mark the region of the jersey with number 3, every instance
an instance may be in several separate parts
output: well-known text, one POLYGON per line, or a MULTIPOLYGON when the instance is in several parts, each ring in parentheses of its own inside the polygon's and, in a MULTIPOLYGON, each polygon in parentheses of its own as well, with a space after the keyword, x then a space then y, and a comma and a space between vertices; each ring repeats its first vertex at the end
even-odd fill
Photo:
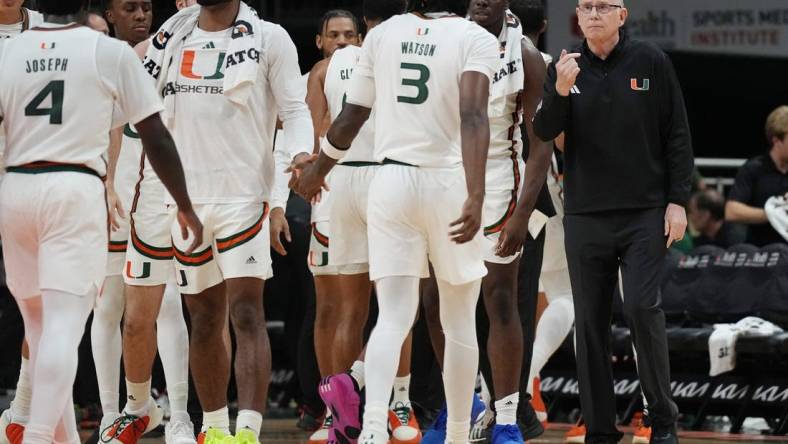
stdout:
POLYGON ((5 158, 6 166, 17 166, 40 161, 77 164, 83 164, 103 175, 106 169, 101 156, 108 148, 110 129, 128 122, 136 123, 162 110, 161 102, 139 60, 129 45, 124 42, 107 37, 86 27, 65 27, 48 23, 0 43, 0 70, 2 77, 0 84, 0 111, 7 136, 5 158))
POLYGON ((480 72, 490 79, 499 66, 498 43, 494 36, 476 24, 458 16, 446 14, 431 14, 427 17, 411 13, 393 17, 374 28, 365 39, 358 65, 354 71, 354 83, 347 102, 371 107, 369 94, 356 94, 364 89, 359 85, 374 83, 375 131, 375 157, 378 162, 387 159, 427 167, 448 167, 461 165, 460 110, 460 80, 463 73, 470 71, 480 72))

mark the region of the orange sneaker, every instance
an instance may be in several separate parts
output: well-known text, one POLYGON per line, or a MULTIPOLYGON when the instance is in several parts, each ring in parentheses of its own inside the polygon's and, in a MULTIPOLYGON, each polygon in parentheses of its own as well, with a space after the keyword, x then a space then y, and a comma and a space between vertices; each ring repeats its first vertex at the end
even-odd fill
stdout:
POLYGON ((543 427, 547 427, 547 418, 548 418, 546 406, 541 396, 540 385, 540 378, 536 376, 533 380, 533 393, 531 401, 531 404, 536 414, 538 420, 542 423, 543 427))
POLYGON ((21 444, 24 433, 25 427, 24 425, 16 423, 10 423, 6 428, 5 432, 5 436, 10 444, 21 444))
POLYGON ((565 433, 565 443, 585 443, 586 429, 584 423, 579 422, 565 433))
POLYGON ((10 409, 7 409, 0 414, 0 444, 21 444, 26 421, 22 422, 15 418, 10 409))
POLYGON ((99 439, 102 444, 136 444, 142 436, 159 426, 162 422, 163 414, 162 410, 151 398, 149 402, 149 410, 147 414, 143 416, 139 416, 122 413, 110 426, 100 431, 99 439))
POLYGON ((391 430, 391 435, 390 444, 418 444, 421 442, 422 434, 414 412, 412 408, 401 403, 396 403, 393 409, 389 410, 389 426, 391 430))
POLYGON ((632 424, 633 424, 635 428, 633 437, 632 442, 634 444, 649 444, 651 437, 651 427, 647 427, 644 422, 642 412, 636 412, 633 418, 632 424))

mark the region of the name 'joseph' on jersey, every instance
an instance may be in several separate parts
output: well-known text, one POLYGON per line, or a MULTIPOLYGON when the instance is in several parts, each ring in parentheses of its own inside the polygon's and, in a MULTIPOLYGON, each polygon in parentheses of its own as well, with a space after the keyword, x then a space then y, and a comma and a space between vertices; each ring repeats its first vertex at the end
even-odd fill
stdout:
MULTIPOLYGON (((359 83, 374 80, 375 136, 375 161, 389 159, 425 167, 448 167, 461 165, 460 109, 460 80, 463 73, 469 71, 479 72, 491 78, 500 65, 497 38, 476 24, 458 16, 446 14, 431 14, 427 17, 411 13, 393 17, 373 29, 366 38, 358 64, 353 73, 355 86, 357 75, 359 83)), ((352 87, 347 102, 372 107, 356 94, 352 87)))

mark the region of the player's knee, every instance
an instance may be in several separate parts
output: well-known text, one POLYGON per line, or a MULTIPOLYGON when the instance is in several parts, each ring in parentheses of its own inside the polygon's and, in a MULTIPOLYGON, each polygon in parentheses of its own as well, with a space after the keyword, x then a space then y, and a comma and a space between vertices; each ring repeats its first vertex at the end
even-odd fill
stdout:
POLYGON ((148 333, 152 333, 155 329, 155 319, 129 313, 124 317, 123 326, 124 327, 123 332, 124 336, 129 337, 136 337, 148 333))
POLYGON ((263 315, 261 306, 247 301, 236 301, 231 307, 231 318, 234 330, 237 335, 254 335, 265 329, 265 320, 263 315))
POLYGON ((485 294, 487 313, 491 323, 508 326, 514 324, 520 325, 519 314, 516 302, 516 296, 511 290, 498 287, 491 290, 487 296, 485 294))

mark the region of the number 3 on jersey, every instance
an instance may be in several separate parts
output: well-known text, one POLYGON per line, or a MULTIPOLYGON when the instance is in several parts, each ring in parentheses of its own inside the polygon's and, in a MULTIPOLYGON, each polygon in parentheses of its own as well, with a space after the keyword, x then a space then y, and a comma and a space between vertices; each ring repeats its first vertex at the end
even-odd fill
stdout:
POLYGON ((423 64, 401 63, 400 67, 403 70, 416 71, 418 74, 418 78, 402 78, 402 86, 415 87, 417 92, 416 96, 407 96, 403 95, 397 96, 397 102, 401 103, 416 104, 416 105, 424 103, 427 99, 429 95, 427 84, 431 74, 429 68, 423 64))
POLYGON ((48 83, 31 101, 25 108, 25 116, 49 116, 49 120, 50 124, 62 124, 62 114, 64 95, 64 80, 56 80, 48 83), (43 108, 41 104, 51 95, 51 104, 49 108, 43 108))

